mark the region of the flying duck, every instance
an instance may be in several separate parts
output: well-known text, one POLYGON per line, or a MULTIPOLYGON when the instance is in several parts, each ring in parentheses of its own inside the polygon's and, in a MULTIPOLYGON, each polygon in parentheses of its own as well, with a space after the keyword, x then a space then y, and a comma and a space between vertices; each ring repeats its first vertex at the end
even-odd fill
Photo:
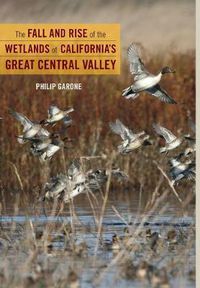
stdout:
POLYGON ((109 123, 109 125, 112 131, 117 134, 121 137, 123 141, 122 141, 121 145, 118 146, 118 149, 119 153, 126 154, 142 146, 147 145, 151 145, 151 142, 147 139, 149 139, 149 135, 146 134, 145 131, 140 132, 135 134, 128 128, 118 119, 114 122, 109 123))
POLYGON ((165 147, 160 148, 160 153, 163 153, 176 148, 182 143, 184 138, 182 137, 178 137, 174 135, 171 131, 166 128, 161 126, 158 124, 153 124, 153 127, 155 131, 157 134, 165 139, 166 143, 165 147))
POLYGON ((181 162, 175 158, 173 158, 169 160, 169 161, 171 168, 169 173, 171 178, 172 178, 172 185, 173 185, 181 180, 185 178, 185 179, 194 180, 196 175, 195 168, 195 164, 194 162, 189 160, 184 163, 181 162))
MULTIPOLYGON (((103 184, 105 184, 108 178, 109 171, 105 169, 101 169, 91 170, 84 172, 81 166, 79 161, 75 158, 70 165, 66 174, 59 174, 58 176, 51 178, 51 181, 45 185, 45 189, 46 193, 45 195, 45 199, 62 198, 64 203, 68 202, 73 198, 84 192, 90 191, 94 192, 102 188, 103 184)), ((127 179, 128 176, 123 172, 118 169, 110 170, 112 176, 119 178, 127 179)))
POLYGON ((163 75, 167 73, 174 73, 175 71, 169 67, 167 66, 163 68, 162 69, 157 75, 154 75, 150 73, 145 69, 144 64, 139 56, 138 50, 136 45, 133 42, 128 49, 128 58, 130 65, 130 73, 134 75, 134 82, 132 85, 127 88, 123 90, 123 92, 122 96, 123 96, 128 99, 130 98, 134 99, 138 97, 140 92, 144 91, 151 95, 155 96, 156 97, 161 101, 171 104, 176 104, 176 101, 171 97, 167 94, 167 92, 160 87, 159 83, 163 75))
POLYGON ((50 125, 54 125, 58 122, 62 120, 63 120, 64 124, 68 126, 71 124, 72 120, 70 116, 68 114, 74 111, 74 109, 72 107, 66 110, 62 110, 57 107, 58 106, 53 105, 49 107, 48 112, 48 118, 45 120, 43 120, 43 123, 47 125, 52 124, 50 125))
POLYGON ((15 111, 11 110, 10 109, 10 114, 18 121, 19 121, 22 126, 23 124, 23 134, 18 136, 18 142, 21 144, 25 143, 30 139, 36 136, 36 135, 41 136, 47 136, 47 138, 50 134, 47 130, 42 127, 40 123, 35 123, 30 120, 24 115, 15 111))
POLYGON ((49 136, 36 137, 29 140, 32 144, 30 149, 32 154, 35 156, 39 156, 39 159, 43 162, 47 160, 50 160, 56 152, 60 150, 62 147, 67 148, 65 145, 65 141, 67 140, 69 141, 68 137, 61 139, 59 134, 55 133, 54 133, 49 136))

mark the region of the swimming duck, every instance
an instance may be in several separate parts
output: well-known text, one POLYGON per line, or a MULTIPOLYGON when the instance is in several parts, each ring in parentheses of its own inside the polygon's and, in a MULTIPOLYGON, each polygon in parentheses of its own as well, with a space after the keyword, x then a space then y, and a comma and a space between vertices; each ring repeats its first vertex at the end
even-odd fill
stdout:
POLYGON ((123 139, 122 144, 118 146, 118 149, 119 153, 126 154, 142 146, 151 145, 151 142, 147 139, 149 139, 149 135, 146 134, 145 131, 140 132, 136 134, 135 134, 128 128, 118 119, 114 122, 111 122, 109 125, 112 131, 117 134, 123 139))
POLYGON ((169 171, 170 176, 172 179, 172 185, 173 185, 181 180, 185 178, 185 179, 194 180, 196 175, 195 168, 195 164, 194 162, 190 160, 183 163, 176 159, 177 158, 173 158, 169 160, 169 162, 171 166, 170 173, 169 171))
POLYGON ((151 242, 150 240, 151 244, 150 242, 150 248, 155 251, 157 246, 157 243, 160 237, 160 234, 157 232, 153 232, 151 236, 151 242))
POLYGON ((147 229, 146 232, 146 238, 149 244, 150 244, 150 248, 154 251, 156 250, 159 238, 161 238, 160 234, 157 232, 152 232, 151 229, 147 229))
POLYGON ((58 106, 53 105, 49 107, 48 112, 48 118, 45 120, 43 120, 44 124, 49 125, 49 124, 54 125, 55 125, 58 121, 63 120, 64 124, 68 126, 71 124, 72 120, 70 116, 68 114, 74 111, 74 109, 72 107, 66 110, 62 110, 57 107, 58 106))
POLYGON ((165 147, 160 148, 160 153, 163 153, 176 148, 182 143, 184 138, 182 137, 178 137, 174 135, 171 131, 166 128, 161 126, 158 124, 153 124, 153 127, 155 131, 157 134, 165 139, 166 143, 165 147))
POLYGON ((152 230, 149 228, 145 231, 145 235, 148 240, 150 238, 152 234, 152 230))
POLYGON ((30 139, 37 135, 42 136, 47 136, 47 138, 50 134, 47 130, 42 127, 40 123, 35 123, 30 120, 24 115, 15 111, 11 110, 10 109, 10 114, 18 121, 24 126, 23 133, 24 131, 23 135, 20 135, 16 138, 18 138, 18 142, 21 144, 25 143, 30 139))
POLYGON ((112 237, 112 241, 109 240, 108 242, 108 240, 103 243, 103 247, 107 250, 120 250, 121 248, 121 242, 119 236, 116 234, 115 233, 112 237))
POLYGON ((178 244, 177 237, 177 233, 173 228, 171 231, 170 229, 167 233, 167 240, 166 238, 168 245, 173 245, 178 244))
POLYGON ((123 92, 122 96, 126 97, 127 99, 131 98, 134 99, 138 97, 140 92, 144 91, 156 97, 160 100, 167 103, 172 104, 176 104, 176 102, 173 98, 168 95, 166 91, 162 89, 158 83, 159 83, 163 75, 167 73, 174 73, 175 71, 169 67, 168 66, 163 68, 157 75, 154 75, 150 73, 145 69, 144 64, 140 58, 139 55, 137 47, 133 42, 129 47, 128 50, 128 58, 130 65, 130 73, 134 75, 134 78, 135 82, 129 87, 123 90, 123 92))

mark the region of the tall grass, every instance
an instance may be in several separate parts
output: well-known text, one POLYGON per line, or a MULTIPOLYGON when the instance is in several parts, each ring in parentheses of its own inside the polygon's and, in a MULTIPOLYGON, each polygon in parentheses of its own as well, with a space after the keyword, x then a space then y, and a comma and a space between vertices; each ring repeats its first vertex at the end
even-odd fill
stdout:
MULTIPOLYGON (((152 129, 152 123, 157 122, 170 129, 175 133, 189 132, 187 114, 188 108, 195 119, 195 56, 193 51, 184 54, 158 55, 153 57, 146 55, 145 62, 150 71, 156 73, 162 67, 167 65, 173 67, 177 72, 173 75, 167 75, 162 81, 162 87, 177 101, 178 105, 171 105, 163 103, 145 93, 134 101, 123 99, 122 90, 131 84, 132 78, 129 72, 128 63, 123 63, 120 76, 21 76, 1 76, 0 80, 1 90, 1 115, 4 119, 0 125, 1 132, 0 137, 1 153, 0 157, 1 165, 1 186, 5 197, 16 196, 15 192, 21 191, 32 198, 40 193, 40 188, 49 177, 63 171, 63 156, 60 151, 50 162, 42 164, 30 154, 28 144, 20 145, 15 136, 21 134, 22 128, 8 112, 9 107, 24 114, 32 120, 39 121, 47 117, 47 110, 50 105, 54 104, 62 108, 73 106, 75 110, 72 116, 74 123, 67 131, 61 124, 57 124, 51 131, 62 131, 63 137, 67 134, 74 140, 68 151, 64 152, 67 165, 75 157, 91 155, 108 155, 107 159, 97 159, 85 162, 90 167, 103 167, 109 164, 109 156, 121 140, 109 130, 108 123, 118 118, 126 125, 136 131, 146 130, 155 140, 156 136, 152 129), (79 91, 49 91, 35 90, 35 82, 82 82, 83 89, 79 91)), ((134 152, 129 156, 119 156, 115 158, 114 164, 129 173, 131 181, 130 185, 126 184, 122 189, 129 189, 131 184, 131 190, 139 191, 142 183, 147 195, 151 194, 162 173, 153 165, 153 160, 166 164, 158 150, 158 141, 156 140, 153 146, 134 152)))

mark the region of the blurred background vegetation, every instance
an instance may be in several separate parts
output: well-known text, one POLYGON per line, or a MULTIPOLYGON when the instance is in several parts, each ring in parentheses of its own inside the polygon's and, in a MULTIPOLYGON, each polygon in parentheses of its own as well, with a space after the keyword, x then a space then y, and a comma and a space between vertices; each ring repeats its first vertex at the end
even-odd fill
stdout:
MULTIPOLYGON (((110 158, 112 151, 116 151, 121 138, 112 133, 109 128, 109 122, 118 118, 135 132, 144 130, 151 135, 155 145, 133 152, 127 156, 119 155, 115 157, 113 164, 129 174, 132 183, 124 184, 122 191, 125 189, 138 192, 141 186, 145 189, 145 197, 151 196, 160 178, 160 173, 153 163, 154 158, 167 169, 167 160, 159 152, 160 141, 153 131, 152 124, 157 122, 170 129, 176 134, 191 133, 188 123, 187 111, 191 111, 191 116, 195 121, 195 56, 194 51, 183 53, 170 53, 163 58, 163 54, 151 55, 144 52, 143 60, 150 72, 157 73, 162 66, 169 65, 177 71, 174 75, 166 75, 161 82, 162 87, 177 101, 177 105, 164 104, 154 97, 143 93, 135 100, 126 100, 121 95, 123 89, 130 85, 132 79, 127 62, 123 61, 120 76, 13 76, 1 76, 0 80, 1 90, 1 116, 5 119, 0 123, 1 159, 1 189, 5 197, 9 197, 10 193, 23 190, 26 195, 40 194, 42 185, 52 176, 64 171, 72 159, 82 156, 102 156, 107 155, 106 159, 97 159, 85 161, 87 168, 105 168, 110 158), (73 140, 68 149, 57 153, 50 162, 43 164, 29 153, 29 144, 20 145, 17 141, 16 136, 21 134, 22 128, 8 112, 9 107, 24 114, 32 120, 39 121, 47 117, 47 110, 52 103, 63 109, 72 106, 75 110, 72 115, 73 123, 68 130, 60 123, 48 130, 61 132, 64 138, 67 134, 73 140), (82 82, 83 89, 79 91, 35 91, 35 82, 63 82, 82 82)), ((170 153, 170 156, 177 154, 178 150, 170 153)))

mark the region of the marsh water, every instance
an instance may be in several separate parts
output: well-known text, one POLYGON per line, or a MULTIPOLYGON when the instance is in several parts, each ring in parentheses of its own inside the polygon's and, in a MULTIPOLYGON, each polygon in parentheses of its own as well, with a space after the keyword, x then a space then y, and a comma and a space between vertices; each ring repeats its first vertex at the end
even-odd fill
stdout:
MULTIPOLYGON (((165 239, 166 231, 173 228, 177 231, 182 231, 185 235, 189 234, 194 227, 195 223, 194 216, 194 206, 190 207, 189 212, 184 212, 178 208, 176 203, 171 202, 164 211, 144 215, 138 207, 138 201, 133 201, 132 204, 121 201, 112 200, 106 207, 102 221, 102 230, 101 239, 96 254, 95 252, 97 241, 97 229, 94 217, 94 212, 89 205, 79 203, 75 208, 75 216, 73 218, 73 224, 75 231, 74 239, 76 244, 85 243, 87 248, 87 252, 78 257, 73 254, 64 255, 66 246, 66 242, 57 229, 51 229, 52 239, 52 247, 51 252, 44 254, 42 251, 38 261, 47 263, 48 267, 54 267, 52 277, 60 279, 66 274, 66 268, 72 267, 77 271, 80 285, 80 287, 111 287, 115 284, 115 287, 151 287, 149 283, 135 279, 129 279, 121 276, 120 269, 120 265, 112 265, 118 255, 116 251, 103 248, 101 243, 111 241, 114 234, 121 236, 124 234, 124 228, 131 223, 132 230, 140 228, 142 233, 149 229, 159 232, 161 238, 165 239)), ((0 250, 2 258, 4 257, 3 246, 8 245, 7 253, 11 262, 10 266, 13 272, 17 270, 21 263, 26 260, 27 254, 23 251, 17 251, 12 247, 12 243, 23 240, 23 238, 27 238, 27 231, 25 227, 29 225, 36 231, 44 231, 48 225, 68 225, 72 219, 69 211, 66 207, 59 216, 53 215, 51 210, 46 210, 46 215, 43 214, 43 210, 40 208, 32 210, 32 208, 18 211, 14 211, 13 208, 7 208, 0 217, 0 222, 1 230, 6 231, 9 239, 7 245, 1 234, 0 250)), ((195 261, 195 248, 194 237, 188 240, 194 242, 189 244, 189 248, 182 246, 182 251, 180 254, 180 249, 174 249, 164 254, 159 258, 150 252, 146 255, 141 251, 140 253, 132 252, 132 257, 136 263, 142 259, 148 261, 156 267, 165 267, 169 261, 173 262, 181 262, 183 267, 180 271, 170 277, 170 287, 195 287, 195 283, 187 277, 190 270, 194 269, 195 261)), ((101 207, 95 209, 96 214, 101 213, 101 207)), ((139 241, 144 241, 143 236, 139 241)), ((2 269, 2 262, 0 266, 2 269)))

